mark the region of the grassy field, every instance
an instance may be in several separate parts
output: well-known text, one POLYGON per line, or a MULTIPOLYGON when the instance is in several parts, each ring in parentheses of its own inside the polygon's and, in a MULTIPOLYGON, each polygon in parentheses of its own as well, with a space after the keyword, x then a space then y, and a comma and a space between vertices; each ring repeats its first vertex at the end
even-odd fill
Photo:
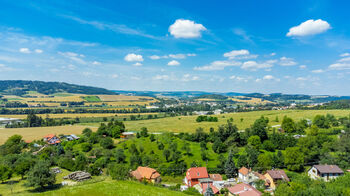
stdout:
MULTIPOLYGON (((60 134, 81 134, 83 129, 89 126, 72 125, 74 126, 62 126, 46 127, 42 127, 22 128, 0 129, 0 144, 2 144, 11 136, 15 134, 20 134, 26 142, 26 140, 31 141, 36 139, 40 139, 44 136, 51 133, 59 135, 60 134)), ((97 127, 90 127, 93 131, 97 130, 97 127)))
POLYGON ((199 123, 195 120, 198 116, 184 116, 170 117, 158 119, 145 120, 131 121, 126 121, 125 124, 127 129, 137 131, 143 127, 147 127, 149 131, 154 132, 164 132, 168 131, 175 132, 195 132, 196 128, 202 127, 205 131, 209 131, 210 127, 216 128, 220 125, 224 124, 231 118, 235 119, 233 123, 237 125, 240 130, 250 127, 251 124, 262 115, 269 118, 271 126, 276 125, 280 125, 282 120, 285 115, 292 118, 297 121, 301 119, 313 119, 315 115, 320 114, 324 115, 328 113, 337 116, 335 117, 347 116, 350 114, 350 110, 283 110, 279 111, 257 111, 251 112, 231 113, 227 114, 213 115, 218 117, 219 122, 203 122, 199 123), (277 116, 280 122, 275 122, 276 116, 277 116))
POLYGON ((82 97, 83 99, 89 102, 97 102, 101 101, 99 97, 97 96, 86 96, 82 97))
MULTIPOLYGON (((94 117, 112 117, 117 115, 118 116, 128 116, 132 115, 136 116, 140 114, 141 115, 146 115, 151 114, 153 115, 158 113, 131 113, 133 114, 127 113, 68 113, 66 114, 37 114, 37 116, 39 116, 43 118, 49 117, 50 118, 74 118, 79 117, 77 118, 94 117)), ((27 115, 0 115, 0 117, 7 118, 14 118, 23 119, 27 118, 27 115)))

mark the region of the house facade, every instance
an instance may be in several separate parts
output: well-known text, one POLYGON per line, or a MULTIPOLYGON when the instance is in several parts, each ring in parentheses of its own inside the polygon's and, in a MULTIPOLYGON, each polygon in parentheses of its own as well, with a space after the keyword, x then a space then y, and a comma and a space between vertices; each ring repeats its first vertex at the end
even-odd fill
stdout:
POLYGON ((47 144, 55 145, 61 143, 61 142, 60 138, 53 134, 49 134, 43 137, 43 141, 49 143, 47 144))
POLYGON ((243 168, 239 169, 238 174, 238 180, 239 182, 243 182, 246 183, 251 184, 255 181, 259 180, 259 176, 256 175, 256 172, 254 172, 250 169, 245 168, 247 167, 241 167, 243 168))
POLYGON ((290 181, 288 177, 284 171, 282 170, 267 170, 266 174, 264 175, 265 177, 265 181, 268 186, 272 189, 276 189, 277 186, 279 181, 284 181, 288 182, 290 181))
POLYGON ((323 180, 328 182, 329 181, 343 175, 345 173, 336 165, 314 165, 308 172, 309 177, 313 179, 323 179, 323 180))
POLYGON ((192 167, 194 168, 189 168, 186 173, 185 180, 184 178, 184 183, 189 187, 193 187, 194 185, 199 184, 199 180, 202 179, 209 179, 209 176, 206 167, 192 167))
POLYGON ((146 181, 154 183, 160 183, 161 181, 161 177, 160 175, 155 169, 147 167, 143 167, 139 166, 136 170, 131 172, 131 176, 140 181, 146 180, 146 181))

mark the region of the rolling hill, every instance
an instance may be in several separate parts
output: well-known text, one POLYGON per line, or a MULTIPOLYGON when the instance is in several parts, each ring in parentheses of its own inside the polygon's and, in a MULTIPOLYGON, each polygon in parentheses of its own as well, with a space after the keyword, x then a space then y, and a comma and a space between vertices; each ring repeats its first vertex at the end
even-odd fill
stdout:
POLYGON ((111 95, 115 95, 118 93, 102 88, 87 86, 72 84, 61 82, 52 82, 36 81, 14 80, 2 80, 0 83, 0 94, 7 95, 14 95, 21 96, 26 94, 31 91, 35 91, 41 94, 48 95, 56 93, 67 93, 78 94, 97 95, 102 94, 111 95))

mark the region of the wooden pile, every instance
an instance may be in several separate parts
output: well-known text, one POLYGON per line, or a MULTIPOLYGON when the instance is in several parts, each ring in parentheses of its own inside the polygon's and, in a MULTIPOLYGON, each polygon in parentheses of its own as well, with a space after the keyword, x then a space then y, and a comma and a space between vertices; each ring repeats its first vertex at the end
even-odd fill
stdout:
POLYGON ((81 171, 75 171, 77 172, 73 172, 68 175, 64 177, 63 178, 63 179, 67 179, 77 181, 82 181, 86 180, 91 179, 91 174, 87 172, 81 171))

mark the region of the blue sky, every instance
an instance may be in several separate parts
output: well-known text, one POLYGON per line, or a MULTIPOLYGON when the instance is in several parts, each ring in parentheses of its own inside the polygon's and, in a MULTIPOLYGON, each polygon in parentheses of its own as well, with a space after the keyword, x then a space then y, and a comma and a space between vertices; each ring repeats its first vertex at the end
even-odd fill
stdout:
POLYGON ((256 0, 234 1, 122 1, 93 1, 71 0, 50 1, 2 0, 0 6, 0 79, 13 79, 57 81, 96 86, 119 90, 158 90, 162 91, 197 90, 217 92, 251 92, 270 93, 275 92, 313 94, 349 95, 350 85, 350 14, 348 1, 314 0, 286 1, 275 0, 261 1, 256 0))

